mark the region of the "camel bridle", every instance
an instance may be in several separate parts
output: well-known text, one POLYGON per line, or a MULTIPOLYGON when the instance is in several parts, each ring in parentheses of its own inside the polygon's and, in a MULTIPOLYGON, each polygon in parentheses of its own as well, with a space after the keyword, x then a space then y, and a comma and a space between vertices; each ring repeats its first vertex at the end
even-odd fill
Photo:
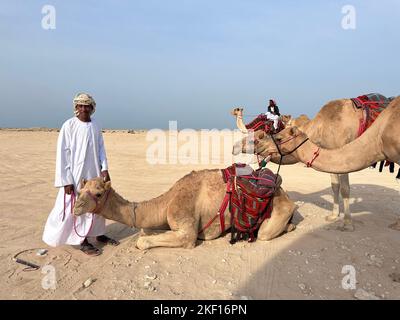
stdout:
MULTIPOLYGON (((72 191, 70 201, 70 211, 74 221, 73 222, 73 227, 75 232, 78 236, 82 238, 86 238, 92 229, 94 218, 93 214, 96 213, 98 214, 104 207, 108 199, 111 189, 108 189, 101 197, 97 197, 88 190, 84 192, 94 201, 96 205, 94 210, 91 213, 91 223, 88 232, 84 235, 80 235, 77 230, 76 225, 76 221, 77 217, 73 214, 73 212, 75 205, 76 200, 76 196, 74 191, 72 191)), ((66 199, 66 193, 64 193, 64 208, 62 220, 63 222, 65 217, 66 199)))
MULTIPOLYGON (((303 142, 302 142, 292 150, 289 153, 283 154, 279 146, 280 145, 284 144, 298 137, 300 135, 296 135, 284 141, 278 143, 275 139, 273 134, 269 134, 277 149, 280 156, 279 164, 278 165, 278 169, 276 173, 275 183, 277 181, 282 163, 284 157, 289 155, 291 154, 301 147, 305 142, 309 140, 308 136, 303 142)), ((256 150, 254 150, 254 153, 257 154, 257 158, 258 156, 256 150)), ((255 145, 258 141, 256 138, 255 145)))
POLYGON ((293 137, 289 138, 288 139, 278 143, 272 134, 270 136, 276 147, 281 158, 281 159, 284 157, 289 155, 293 153, 298 149, 306 142, 310 139, 308 137, 298 145, 292 150, 290 152, 283 154, 279 146, 284 144, 298 137, 300 135, 294 135, 293 137))
POLYGON ((99 214, 104 207, 108 199, 111 189, 109 189, 100 197, 98 197, 88 190, 84 192, 94 201, 96 205, 94 210, 93 210, 90 212, 99 214), (104 200, 104 201, 101 200, 105 199, 104 200))
MULTIPOLYGON (((296 135, 282 142, 278 143, 275 139, 273 135, 270 135, 277 149, 280 156, 280 160, 278 170, 278 174, 279 172, 282 161, 284 157, 293 153, 309 140, 309 138, 308 137, 298 145, 292 150, 289 152, 285 154, 284 155, 279 147, 279 146, 292 140, 298 137, 300 135, 296 135)), ((320 147, 318 147, 318 149, 314 152, 311 160, 306 163, 307 167, 312 167, 312 165, 316 158, 319 156, 320 152, 320 147)))

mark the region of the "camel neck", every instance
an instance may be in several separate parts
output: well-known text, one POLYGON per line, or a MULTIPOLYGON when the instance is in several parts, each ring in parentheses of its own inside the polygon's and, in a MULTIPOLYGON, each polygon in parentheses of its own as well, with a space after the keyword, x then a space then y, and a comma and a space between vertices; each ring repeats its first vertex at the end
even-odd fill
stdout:
POLYGON ((302 162, 306 164, 312 160, 315 152, 319 150, 319 154, 312 163, 312 168, 319 171, 340 174, 357 171, 366 168, 377 161, 384 160, 385 157, 380 147, 378 138, 372 139, 361 136, 361 137, 342 147, 337 149, 326 149, 320 148, 309 140, 302 145, 299 149, 295 151, 295 156, 302 162))
POLYGON ((108 219, 122 223, 131 227, 135 227, 135 203, 132 203, 126 200, 121 196, 113 189, 111 189, 107 203, 106 202, 102 211, 101 209, 101 215, 108 219))
POLYGON ((111 189, 108 199, 100 213, 104 217, 107 219, 119 222, 128 226, 138 228, 147 228, 155 229, 165 227, 167 224, 165 212, 166 209, 163 200, 163 196, 148 201, 138 202, 130 202, 121 196, 113 189, 111 189))
POLYGON ((236 115, 236 123, 239 130, 243 133, 248 133, 248 130, 245 125, 243 121, 243 115, 236 115))
POLYGON ((135 206, 135 227, 139 228, 150 229, 161 229, 167 225, 166 216, 166 212, 165 195, 162 195, 158 197, 147 201, 138 202, 135 206))

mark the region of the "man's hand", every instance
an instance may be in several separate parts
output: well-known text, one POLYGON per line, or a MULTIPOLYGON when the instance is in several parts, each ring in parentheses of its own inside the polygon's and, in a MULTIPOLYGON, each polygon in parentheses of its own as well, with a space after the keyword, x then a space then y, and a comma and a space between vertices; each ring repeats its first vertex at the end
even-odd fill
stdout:
POLYGON ((69 195, 72 194, 73 190, 74 192, 74 186, 72 185, 71 185, 64 186, 64 189, 65 193, 69 195))
POLYGON ((101 176, 103 177, 104 182, 107 182, 111 180, 110 177, 108 170, 105 170, 101 172, 101 176))

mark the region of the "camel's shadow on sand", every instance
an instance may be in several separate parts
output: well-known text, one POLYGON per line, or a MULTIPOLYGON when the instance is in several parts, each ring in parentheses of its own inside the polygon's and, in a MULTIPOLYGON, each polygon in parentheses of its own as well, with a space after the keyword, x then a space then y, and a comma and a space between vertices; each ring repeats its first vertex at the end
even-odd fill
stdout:
POLYGON ((400 232, 389 228, 387 225, 395 221, 386 215, 381 216, 368 213, 357 217, 357 226, 354 232, 347 232, 339 231, 335 226, 338 222, 331 222, 328 226, 307 228, 299 233, 296 231, 288 237, 296 237, 286 246, 281 246, 280 250, 276 252, 274 241, 285 241, 284 236, 267 242, 257 241, 254 245, 261 259, 254 255, 249 255, 246 264, 256 266, 252 271, 248 270, 249 278, 234 290, 235 297, 260 300, 271 299, 354 299, 357 289, 367 290, 382 299, 400 299, 400 289, 399 280, 393 280, 393 274, 399 276, 398 267, 400 239, 400 232), (357 284, 356 289, 348 290, 342 285, 347 273, 343 271, 346 266, 354 267, 357 284))
MULTIPOLYGON (((352 214, 357 214, 356 227, 355 232, 343 232, 338 230, 341 219, 326 226, 318 228, 311 228, 309 232, 299 234, 297 239, 282 251, 273 256, 271 260, 262 264, 243 285, 236 290, 236 296, 248 296, 254 299, 300 299, 311 299, 316 298, 329 299, 337 297, 346 298, 353 298, 354 290, 346 290, 342 288, 341 281, 346 274, 342 274, 342 267, 350 263, 355 269, 357 273, 357 288, 362 288, 366 284, 374 283, 377 291, 383 292, 382 288, 392 286, 389 275, 394 269, 396 264, 388 261, 398 261, 399 256, 397 248, 400 243, 400 232, 388 228, 389 224, 394 222, 398 214, 399 193, 395 188, 398 184, 394 183, 394 188, 371 184, 352 184, 350 197, 351 201, 350 210, 352 214), (385 263, 378 267, 371 262, 370 257, 375 255, 383 256, 385 263), (280 283, 279 278, 284 276, 282 269, 294 283, 290 285, 280 283)), ((288 193, 293 201, 301 201, 305 203, 311 203, 330 212, 332 208, 332 191, 330 187, 317 192, 304 194, 294 191, 288 193)), ((295 224, 300 224, 307 221, 297 210, 294 215, 295 224)), ((391 298, 399 299, 400 295, 400 288, 394 284, 391 298)), ((274 245, 260 242, 256 245, 274 245)), ((304 208, 300 210, 304 216, 306 212, 304 208)), ((343 203, 339 211, 343 214, 343 203)), ((264 248, 260 250, 270 250, 264 248)))
MULTIPOLYGON (((394 181, 393 188, 390 188, 373 184, 351 184, 350 197, 350 212, 352 213, 371 212, 371 203, 379 204, 383 207, 388 204, 387 201, 394 202, 398 201, 400 204, 400 194, 398 190, 396 190, 397 185, 394 181)), ((302 193, 295 191, 289 191, 288 194, 293 201, 301 201, 305 203, 311 203, 323 209, 331 211, 333 207, 333 193, 331 188, 326 188, 320 191, 311 193, 302 193)), ((340 212, 343 212, 343 202, 341 196, 339 201, 340 205, 340 212)))
MULTIPOLYGON (((119 241, 123 240, 127 238, 131 238, 136 235, 140 233, 140 229, 132 228, 118 222, 112 222, 106 226, 106 234, 115 239, 119 241)), ((101 248, 105 246, 104 244, 98 244, 98 247, 102 247, 101 248)))

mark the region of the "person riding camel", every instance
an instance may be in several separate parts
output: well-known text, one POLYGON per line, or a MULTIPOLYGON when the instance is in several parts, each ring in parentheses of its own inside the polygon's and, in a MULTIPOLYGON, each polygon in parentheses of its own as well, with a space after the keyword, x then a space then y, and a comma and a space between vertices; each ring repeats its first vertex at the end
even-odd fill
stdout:
POLYGON ((275 101, 271 99, 269 100, 269 104, 267 110, 268 111, 264 114, 267 116, 267 119, 272 120, 275 131, 279 130, 278 129, 279 120, 281 115, 278 107, 275 101))

